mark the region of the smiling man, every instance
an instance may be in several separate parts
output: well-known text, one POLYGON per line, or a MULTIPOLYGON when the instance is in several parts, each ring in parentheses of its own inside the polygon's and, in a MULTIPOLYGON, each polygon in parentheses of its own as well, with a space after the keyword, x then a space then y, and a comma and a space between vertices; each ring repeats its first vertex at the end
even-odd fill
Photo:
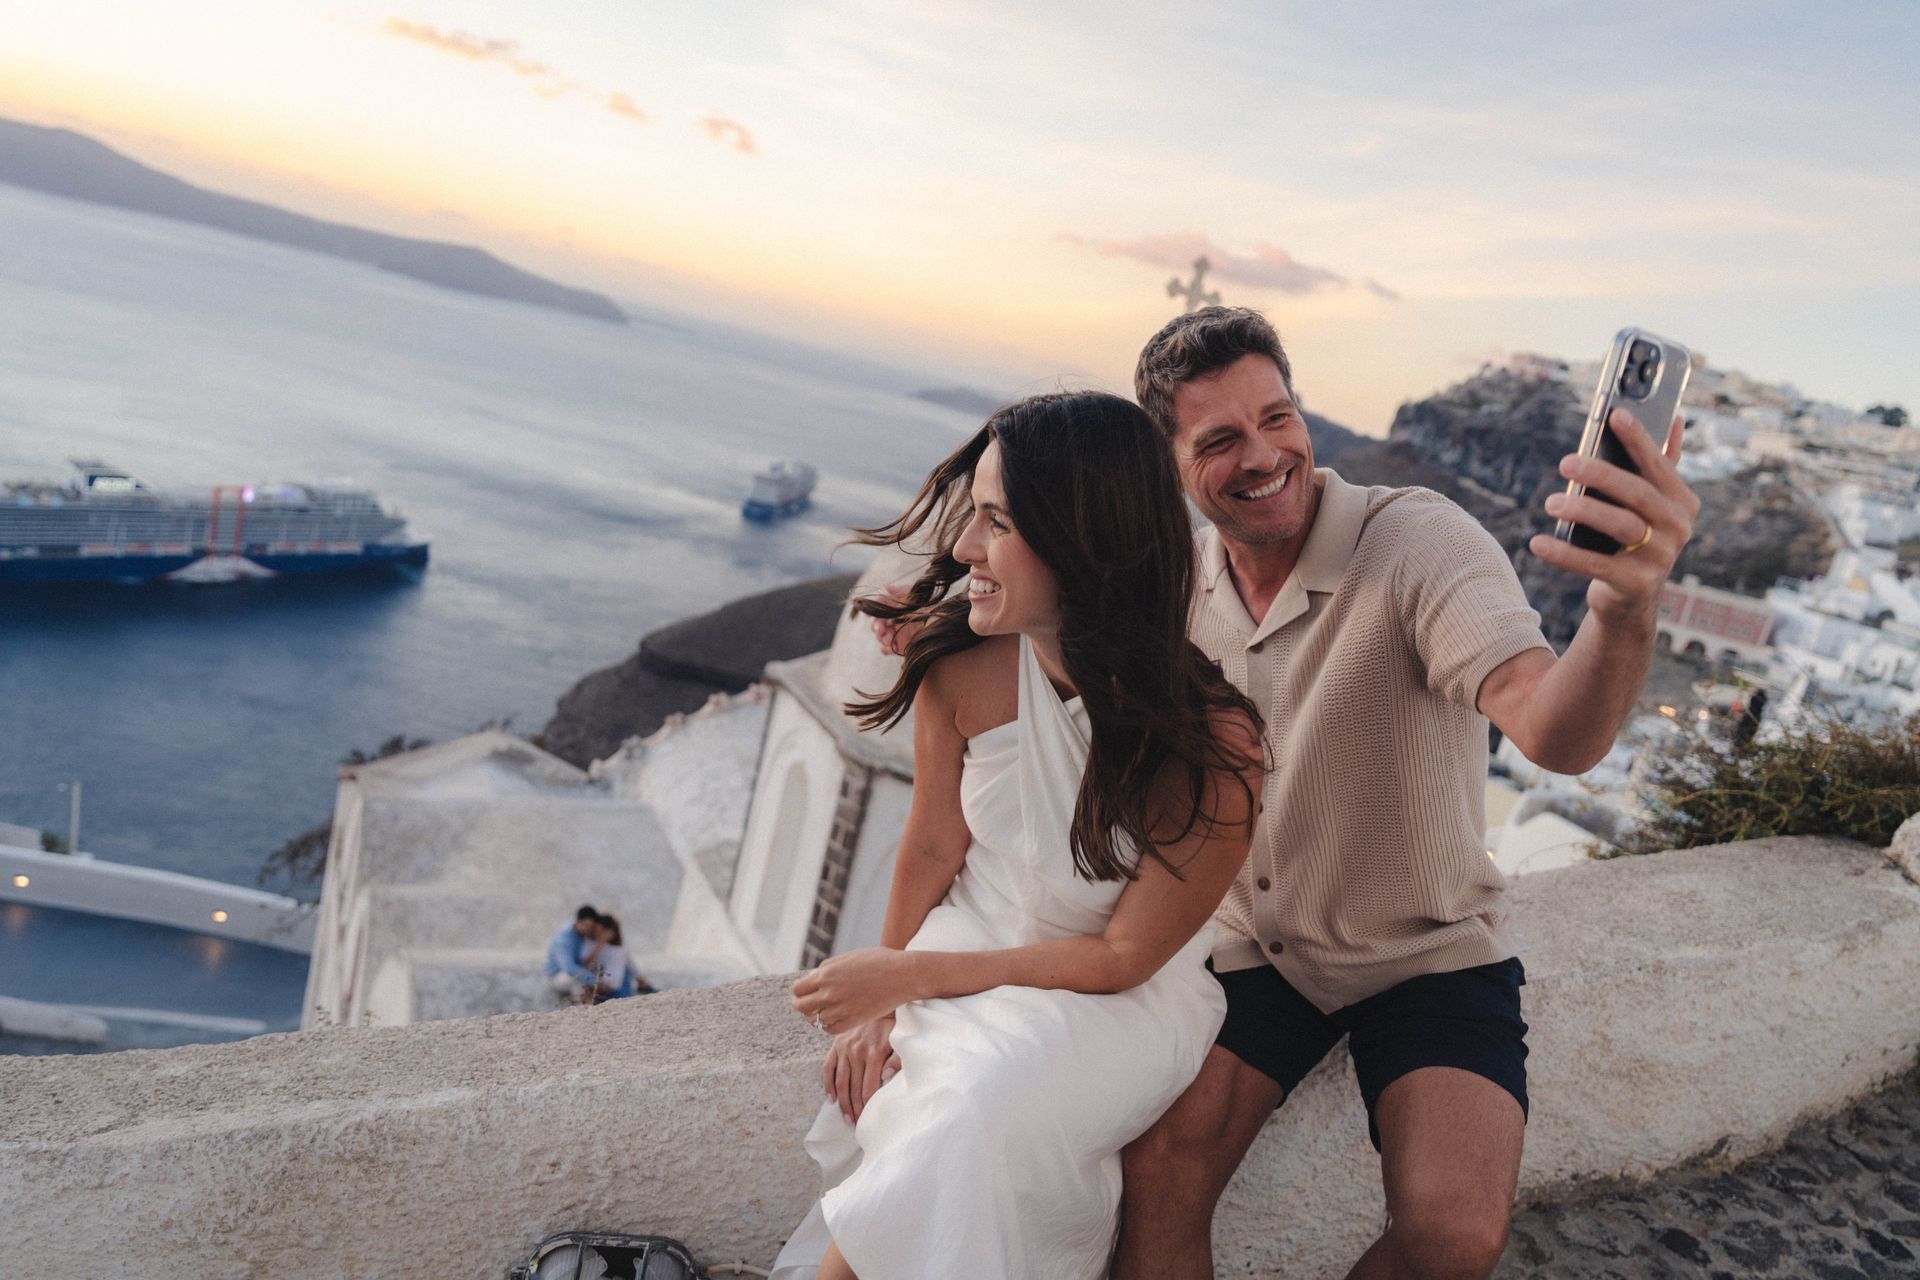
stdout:
MULTIPOLYGON (((1210 1225, 1215 1202, 1266 1120, 1342 1036, 1348 1039, 1390 1210, 1390 1226, 1352 1269, 1355 1277, 1485 1277, 1504 1249, 1527 1117, 1522 966, 1508 937, 1502 878, 1485 853, 1483 801, 1490 719, 1534 761, 1557 772, 1580 773, 1604 756, 1643 684, 1653 651, 1655 604, 1700 504, 1678 475, 1679 421, 1662 449, 1624 412, 1611 423, 1643 475, 1570 455, 1561 472, 1617 500, 1549 498, 1546 510, 1610 533, 1629 549, 1609 558, 1539 536, 1533 553, 1591 579, 1586 619, 1563 656, 1547 647, 1507 555, 1467 512, 1429 489, 1360 488, 1315 465, 1279 337, 1258 312, 1212 306, 1175 319, 1145 345, 1136 372, 1136 398, 1168 435, 1187 495, 1213 525, 1198 536, 1200 566, 1190 634, 1265 715, 1272 763, 1250 859, 1219 910, 1212 965, 1229 999, 1226 1022, 1196 1082, 1128 1152, 1117 1280, 1211 1278, 1210 1225)), ((1273 1229, 1285 1232, 1287 1206, 1274 1205, 1273 1229)))

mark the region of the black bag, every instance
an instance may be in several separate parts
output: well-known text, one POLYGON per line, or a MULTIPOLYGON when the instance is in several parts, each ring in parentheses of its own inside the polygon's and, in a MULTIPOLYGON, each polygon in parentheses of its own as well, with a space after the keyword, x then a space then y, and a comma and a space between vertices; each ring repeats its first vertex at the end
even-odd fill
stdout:
POLYGON ((537 1243, 529 1260, 511 1269, 507 1280, 708 1280, 684 1245, 666 1237, 602 1232, 573 1231, 553 1234, 537 1243))

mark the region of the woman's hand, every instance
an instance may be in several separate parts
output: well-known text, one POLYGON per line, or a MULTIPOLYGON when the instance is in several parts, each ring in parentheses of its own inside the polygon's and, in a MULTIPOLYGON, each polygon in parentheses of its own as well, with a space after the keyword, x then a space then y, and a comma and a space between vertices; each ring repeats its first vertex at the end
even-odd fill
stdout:
POLYGON ((835 1035, 891 1013, 898 1007, 920 997, 914 985, 915 961, 909 952, 885 947, 871 947, 828 958, 813 971, 798 979, 792 989, 792 1005, 803 1017, 835 1035))
POLYGON ((857 1122, 871 1096, 900 1068, 900 1059, 891 1051, 890 1036, 896 1021, 891 1013, 836 1035, 823 1067, 823 1080, 827 1098, 836 1105, 849 1123, 857 1122))
MULTIPOLYGON (((906 649, 920 628, 917 624, 904 625, 892 620, 869 615, 870 627, 882 651, 891 656, 903 656, 906 649)), ((880 594, 888 603, 903 604, 908 600, 912 580, 908 579, 885 586, 880 594)))

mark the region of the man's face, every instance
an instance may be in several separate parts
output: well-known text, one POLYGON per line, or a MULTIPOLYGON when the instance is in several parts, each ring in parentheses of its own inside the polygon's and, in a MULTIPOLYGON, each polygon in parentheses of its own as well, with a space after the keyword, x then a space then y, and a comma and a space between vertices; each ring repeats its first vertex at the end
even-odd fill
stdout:
POLYGON ((591 938, 597 935, 597 922, 591 918, 577 918, 574 924, 575 933, 584 938, 591 938))
POLYGON ((1230 540, 1249 545, 1273 545, 1304 538, 1313 508, 1314 481, 1312 447, 1305 421, 1294 404, 1277 365, 1265 355, 1249 354, 1214 374, 1179 385, 1172 398, 1177 427, 1173 447, 1184 490, 1192 502, 1230 540))

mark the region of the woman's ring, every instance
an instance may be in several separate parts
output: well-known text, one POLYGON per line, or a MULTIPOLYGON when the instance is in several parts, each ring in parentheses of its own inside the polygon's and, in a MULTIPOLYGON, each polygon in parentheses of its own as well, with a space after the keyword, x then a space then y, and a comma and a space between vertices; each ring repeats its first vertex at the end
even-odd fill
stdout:
POLYGON ((1647 522, 1645 531, 1640 539, 1634 543, 1623 547, 1619 554, 1630 554, 1639 550, 1648 544, 1653 535, 1653 530, 1650 522, 1647 522))
POLYGON ((824 1032, 825 1028, 820 1014, 816 1013, 812 1021, 816 1028, 824 1032))

